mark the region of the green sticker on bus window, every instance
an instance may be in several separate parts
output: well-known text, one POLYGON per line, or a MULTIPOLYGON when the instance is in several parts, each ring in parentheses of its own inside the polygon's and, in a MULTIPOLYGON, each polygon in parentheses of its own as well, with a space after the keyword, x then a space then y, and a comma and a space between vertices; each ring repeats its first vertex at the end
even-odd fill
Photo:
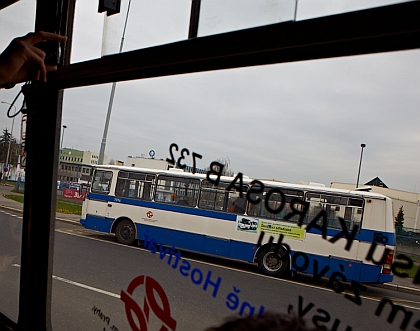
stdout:
POLYGON ((265 220, 260 220, 258 228, 258 232, 264 231, 265 233, 277 235, 283 234, 285 238, 304 241, 306 232, 304 228, 295 225, 291 225, 287 223, 267 221, 265 220))

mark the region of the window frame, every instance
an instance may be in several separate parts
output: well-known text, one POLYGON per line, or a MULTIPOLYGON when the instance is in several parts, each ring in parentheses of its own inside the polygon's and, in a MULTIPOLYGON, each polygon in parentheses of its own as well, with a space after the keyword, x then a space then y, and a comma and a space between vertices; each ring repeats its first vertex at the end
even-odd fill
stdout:
MULTIPOLYGON (((307 224, 313 220, 316 215, 322 210, 326 211, 328 221, 327 226, 328 229, 337 230, 341 230, 341 226, 338 220, 339 215, 334 215, 335 218, 329 217, 329 212, 334 212, 341 211, 341 207, 344 208, 342 217, 345 221, 348 230, 350 231, 354 228, 354 224, 358 225, 358 229, 357 233, 360 233, 362 227, 364 215, 365 205, 365 201, 363 198, 341 194, 334 195, 322 192, 307 191, 305 195, 305 202, 309 203, 308 210, 305 216, 304 224, 307 224), (311 208, 311 204, 309 200, 310 196, 316 197, 319 196, 319 203, 323 205, 322 209, 316 213, 310 213, 311 208), (357 215, 360 213, 357 211, 361 210, 360 221, 353 221, 353 219, 350 220, 350 227, 349 224, 349 220, 345 220, 346 213, 350 207, 355 212, 350 215, 357 215), (350 204, 350 200, 356 201, 360 201, 361 205, 350 204), (329 209, 324 207, 326 206, 330 207, 335 206, 335 210, 329 209), (329 201, 322 201, 327 197, 332 199, 329 201), (336 210, 338 206, 340 209, 336 210)), ((317 223, 321 224, 322 220, 321 218, 317 223)))
POLYGON ((72 27, 74 16, 75 0, 53 2, 45 0, 38 0, 35 30, 56 31, 69 36, 63 56, 65 65, 56 72, 49 75, 49 83, 39 87, 37 100, 32 100, 30 107, 38 114, 26 124, 31 126, 33 131, 27 130, 32 149, 27 158, 27 173, 23 222, 23 232, 22 257, 19 310, 19 320, 17 324, 0 313, 0 323, 23 329, 40 329, 51 330, 51 267, 53 256, 53 247, 50 243, 54 235, 56 184, 59 155, 59 137, 61 125, 62 89, 105 83, 206 71, 296 61, 411 49, 420 47, 420 32, 418 16, 420 5, 418 1, 387 6, 298 22, 289 22, 189 40, 132 52, 118 54, 77 64, 68 65, 70 56, 72 27), (39 206, 38 195, 52 198, 43 200, 39 206), (40 178, 39 173, 52 174, 45 178, 40 178), (37 222, 42 217, 46 222, 37 222), (43 186, 41 191, 34 188, 43 186), (37 158, 44 161, 38 163, 37 158), (359 26, 354 26, 356 20, 359 26))

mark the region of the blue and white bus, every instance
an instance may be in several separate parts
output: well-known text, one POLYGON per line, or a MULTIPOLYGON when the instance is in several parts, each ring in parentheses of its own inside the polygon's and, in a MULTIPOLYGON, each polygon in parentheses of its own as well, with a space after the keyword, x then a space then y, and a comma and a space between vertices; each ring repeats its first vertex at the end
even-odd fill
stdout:
POLYGON ((233 177, 220 177, 218 184, 203 174, 186 173, 179 169, 161 170, 106 165, 94 167, 90 190, 83 203, 81 223, 85 228, 115 234, 118 242, 130 245, 146 239, 144 234, 162 244, 185 250, 256 263, 264 274, 279 276, 295 271, 329 277, 338 272, 348 281, 352 280, 367 283, 381 283, 393 281, 391 269, 395 245, 395 235, 391 200, 385 196, 367 191, 352 191, 328 188, 314 185, 300 185, 268 180, 256 181, 244 176, 241 182, 242 188, 236 183, 232 185, 233 177))

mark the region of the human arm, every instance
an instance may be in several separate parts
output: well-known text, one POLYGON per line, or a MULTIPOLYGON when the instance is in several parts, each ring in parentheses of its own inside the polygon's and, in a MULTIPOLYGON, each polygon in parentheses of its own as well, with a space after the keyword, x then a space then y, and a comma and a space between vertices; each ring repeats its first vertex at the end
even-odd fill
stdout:
POLYGON ((45 52, 33 45, 42 42, 50 41, 61 42, 65 42, 67 37, 43 31, 39 31, 34 33, 28 33, 27 35, 13 39, 9 46, 0 55, 0 86, 5 86, 23 82, 29 80, 39 80, 45 83, 46 79, 47 71, 56 70, 57 66, 46 65, 44 62, 45 56, 45 52))

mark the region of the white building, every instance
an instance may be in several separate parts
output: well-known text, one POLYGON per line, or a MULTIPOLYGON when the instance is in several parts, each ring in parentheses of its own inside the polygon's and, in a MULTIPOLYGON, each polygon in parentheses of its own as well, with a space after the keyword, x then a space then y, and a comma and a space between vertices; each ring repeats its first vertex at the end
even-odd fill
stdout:
POLYGON ((136 157, 128 156, 126 162, 125 161, 125 166, 134 167, 144 168, 148 168, 164 170, 168 170, 168 169, 173 167, 173 166, 169 164, 166 160, 140 157, 136 157))
MULTIPOLYGON (((92 152, 88 151, 84 151, 83 154, 83 159, 82 163, 88 165, 98 165, 99 155, 99 153, 92 152)), ((104 155, 104 160, 103 164, 108 164, 108 156, 106 155, 104 155)))

